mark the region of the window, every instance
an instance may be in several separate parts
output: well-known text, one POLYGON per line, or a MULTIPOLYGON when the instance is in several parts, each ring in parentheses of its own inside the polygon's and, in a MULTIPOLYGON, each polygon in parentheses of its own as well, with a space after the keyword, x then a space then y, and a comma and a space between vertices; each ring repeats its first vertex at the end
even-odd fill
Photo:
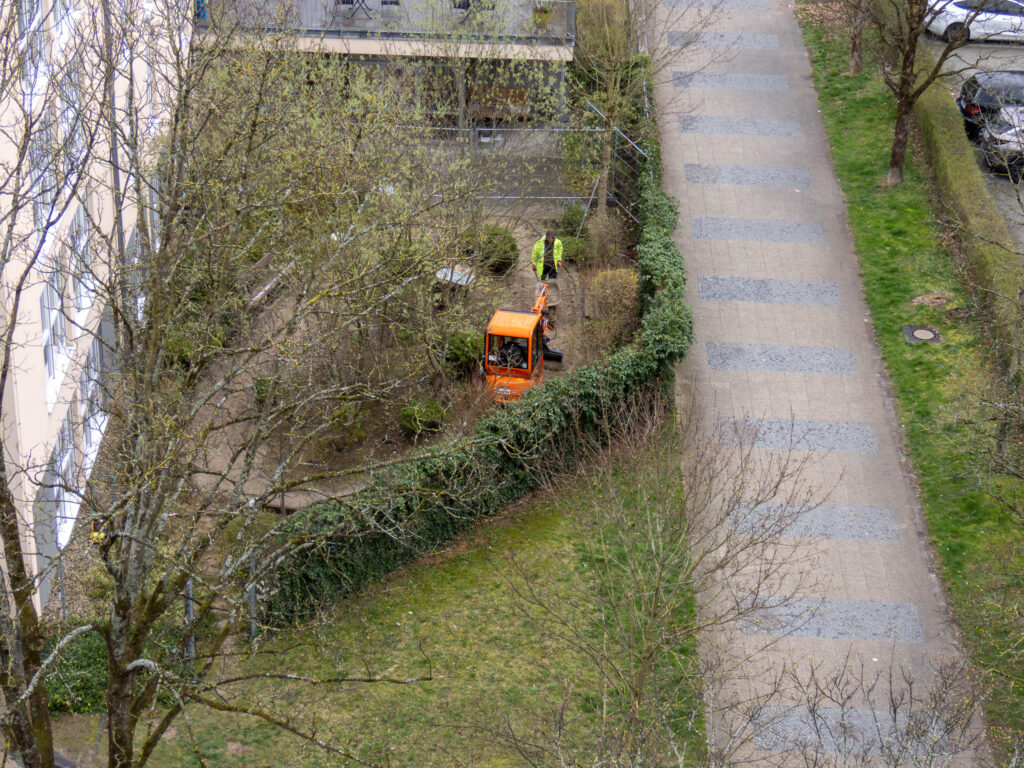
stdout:
MULTIPOLYGON (((146 213, 147 226, 150 246, 153 253, 159 251, 161 243, 161 235, 162 221, 160 208, 161 202, 158 186, 150 186, 148 195, 149 201, 146 213)), ((159 178, 154 182, 159 185, 159 178)))
POLYGON ((53 0, 52 8, 53 22, 56 24, 60 23, 68 14, 72 9, 72 5, 70 0, 53 0))
POLYGON ((99 338, 94 338, 80 376, 79 404, 80 402, 83 439, 83 472, 88 473, 94 460, 107 422, 106 409, 106 392, 102 379, 104 372, 104 344, 99 338))
POLYGON ((65 176, 72 176, 80 167, 85 153, 86 145, 85 123, 82 116, 82 91, 80 83, 80 61, 76 58, 68 63, 60 89, 60 106, 61 153, 64 166, 63 171, 65 176))
POLYGON ((87 314, 93 303, 95 292, 91 247, 89 235, 87 211, 87 202, 83 202, 76 211, 69 230, 68 243, 70 253, 69 270, 72 283, 72 296, 76 311, 87 314))
POLYGON ((58 548, 62 549, 68 542, 79 507, 79 501, 77 497, 77 477, 74 460, 75 456, 74 433, 71 408, 69 409, 60 429, 50 462, 50 474, 52 478, 56 517, 57 540, 58 548))
POLYGON ((532 347, 532 367, 535 372, 539 365, 543 345, 542 328, 543 323, 538 323, 534 330, 531 341, 532 347))
POLYGON ((19 20, 20 45, 23 55, 23 76, 26 82, 30 84, 34 82, 43 60, 43 38, 39 0, 21 0, 19 20))
POLYGON ((1024 15, 1024 8, 1016 2, 1012 2, 1012 0, 1007 0, 1000 3, 994 10, 1001 14, 1013 16, 1020 16, 1024 15))
POLYGON ((62 377, 67 355, 66 350, 67 340, 65 319, 62 306, 64 286, 64 277, 60 269, 55 269, 51 274, 45 286, 40 300, 41 307, 42 338, 47 377, 52 382, 62 377))
POLYGON ((53 138, 53 125, 48 112, 44 112, 37 120, 29 142, 28 153, 32 183, 33 220, 37 234, 42 234, 49 225, 57 190, 57 180, 54 168, 53 138))

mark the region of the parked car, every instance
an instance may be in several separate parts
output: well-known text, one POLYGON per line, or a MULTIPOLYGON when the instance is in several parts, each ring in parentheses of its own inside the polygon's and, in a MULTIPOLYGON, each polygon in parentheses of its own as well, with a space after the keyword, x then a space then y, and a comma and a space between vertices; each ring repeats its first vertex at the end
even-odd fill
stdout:
POLYGON ((963 117, 965 131, 970 141, 979 142, 982 126, 986 123, 998 118, 1001 109, 1005 107, 1024 107, 1024 71, 1001 70, 977 72, 965 81, 956 102, 963 117))
POLYGON ((948 41, 960 40, 1009 40, 1024 41, 1024 3, 1013 0, 934 0, 929 9, 933 15, 927 29, 948 41))
POLYGON ((957 99, 957 104, 963 116, 965 131, 969 139, 980 144, 987 164, 991 167, 999 169, 1016 170, 1024 166, 1024 71, 1002 70, 976 73, 964 83, 957 99))

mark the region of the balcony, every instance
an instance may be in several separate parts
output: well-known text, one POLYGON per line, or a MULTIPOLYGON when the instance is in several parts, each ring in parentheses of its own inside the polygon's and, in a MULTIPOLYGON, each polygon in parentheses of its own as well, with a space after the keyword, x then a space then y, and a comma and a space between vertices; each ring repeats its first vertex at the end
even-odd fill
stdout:
POLYGON ((199 30, 214 30, 222 21, 233 20, 242 27, 297 34, 300 38, 321 40, 325 48, 352 54, 398 56, 520 58, 562 61, 571 59, 575 33, 575 0, 290 0, 263 2, 248 0, 195 0, 196 25, 199 30))

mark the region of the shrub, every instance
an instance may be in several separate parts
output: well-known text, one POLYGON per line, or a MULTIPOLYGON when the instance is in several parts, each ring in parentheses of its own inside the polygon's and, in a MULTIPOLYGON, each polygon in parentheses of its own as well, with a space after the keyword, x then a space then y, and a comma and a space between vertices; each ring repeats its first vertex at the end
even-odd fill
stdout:
POLYGON ((274 388, 274 380, 270 377, 258 377, 252 381, 256 408, 261 410, 270 402, 270 398, 274 388))
POLYGON ((556 231, 556 234, 564 240, 569 237, 576 238, 582 234, 581 228, 586 215, 586 210, 582 205, 574 204, 565 208, 560 216, 556 231))
POLYGON ((626 230, 622 219, 617 212, 609 208, 602 217, 595 213, 590 220, 589 229, 589 238, 592 256, 600 265, 607 265, 621 261, 618 257, 625 250, 626 242, 626 230))
MULTIPOLYGON (((74 714, 101 712, 106 711, 106 691, 109 679, 106 643, 97 630, 92 630, 79 636, 64 648, 44 675, 50 712, 66 712, 74 714)), ((180 624, 172 622, 154 625, 152 634, 144 645, 143 656, 157 660, 174 674, 187 679, 192 672, 180 654, 181 646, 180 624)), ((75 625, 61 625, 53 636, 47 638, 43 650, 44 658, 51 653, 61 638, 75 629, 75 625)), ((170 706, 176 701, 168 689, 164 688, 157 695, 157 703, 163 706, 170 706)), ((197 628, 199 632, 207 632, 209 628, 208 623, 197 628)), ((136 683, 138 691, 146 683, 140 678, 136 683)))
POLYGON ((584 337, 587 347, 595 352, 618 346, 624 342, 631 331, 636 327, 638 314, 638 280, 635 270, 621 268, 601 271, 587 278, 587 300, 590 319, 586 326, 584 337))
POLYGON ((496 225, 487 224, 479 228, 465 231, 460 238, 460 250, 473 264, 478 264, 494 274, 504 275, 518 263, 519 253, 518 245, 512 233, 508 228, 496 225))
POLYGON ((1019 364, 1019 336, 1020 314, 1018 291, 1024 277, 1020 260, 1003 216, 999 212, 986 186, 985 175, 978 169, 971 146, 962 129, 962 121, 956 105, 941 83, 935 83, 918 100, 914 108, 924 146, 934 172, 942 203, 957 223, 962 248, 969 271, 989 309, 998 354, 1012 375, 1019 364))
POLYGON ((436 432, 441 430, 443 426, 445 413, 443 408, 435 401, 431 400, 412 401, 401 409, 400 416, 400 425, 402 429, 409 437, 416 438, 425 432, 436 432))
POLYGON ((364 404, 358 403, 344 403, 338 407, 330 414, 331 442, 336 450, 343 450, 348 447, 359 443, 366 439, 368 433, 365 424, 368 412, 364 404))
POLYGON ((448 340, 445 352, 445 361, 459 374, 466 375, 471 373, 478 368, 483 354, 484 338, 482 334, 467 330, 456 330, 448 340))
POLYGON ((189 370, 201 363, 203 358, 211 353, 213 349, 223 347, 223 332, 216 330, 212 330, 205 324, 193 321, 186 321, 167 330, 164 345, 169 361, 183 370, 189 370))
POLYGON ((113 590, 113 579, 107 570, 105 566, 100 563, 95 563, 87 569, 82 578, 82 582, 87 594, 92 600, 99 601, 108 599, 113 590))
POLYGON ((563 260, 568 263, 579 265, 584 264, 590 257, 591 251, 589 242, 584 238, 569 236, 560 237, 563 245, 563 260))
MULTIPOLYGON (((72 641, 62 652, 46 674, 45 679, 51 711, 78 713, 102 711, 105 706, 106 688, 108 679, 106 644, 98 632, 90 631, 72 641)), ((44 650, 44 655, 50 654, 60 638, 54 637, 47 641, 44 650)))

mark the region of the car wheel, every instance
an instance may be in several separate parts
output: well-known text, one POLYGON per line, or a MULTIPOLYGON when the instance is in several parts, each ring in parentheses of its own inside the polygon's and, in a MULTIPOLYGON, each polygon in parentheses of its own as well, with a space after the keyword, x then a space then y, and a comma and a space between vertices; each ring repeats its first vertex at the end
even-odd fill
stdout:
POLYGON ((965 132, 968 139, 973 143, 978 143, 980 139, 980 127, 975 123, 964 119, 963 123, 965 132))
POLYGON ((943 35, 943 39, 947 42, 953 42, 959 40, 966 42, 970 39, 969 31, 962 23, 955 23, 949 25, 946 29, 943 35))

